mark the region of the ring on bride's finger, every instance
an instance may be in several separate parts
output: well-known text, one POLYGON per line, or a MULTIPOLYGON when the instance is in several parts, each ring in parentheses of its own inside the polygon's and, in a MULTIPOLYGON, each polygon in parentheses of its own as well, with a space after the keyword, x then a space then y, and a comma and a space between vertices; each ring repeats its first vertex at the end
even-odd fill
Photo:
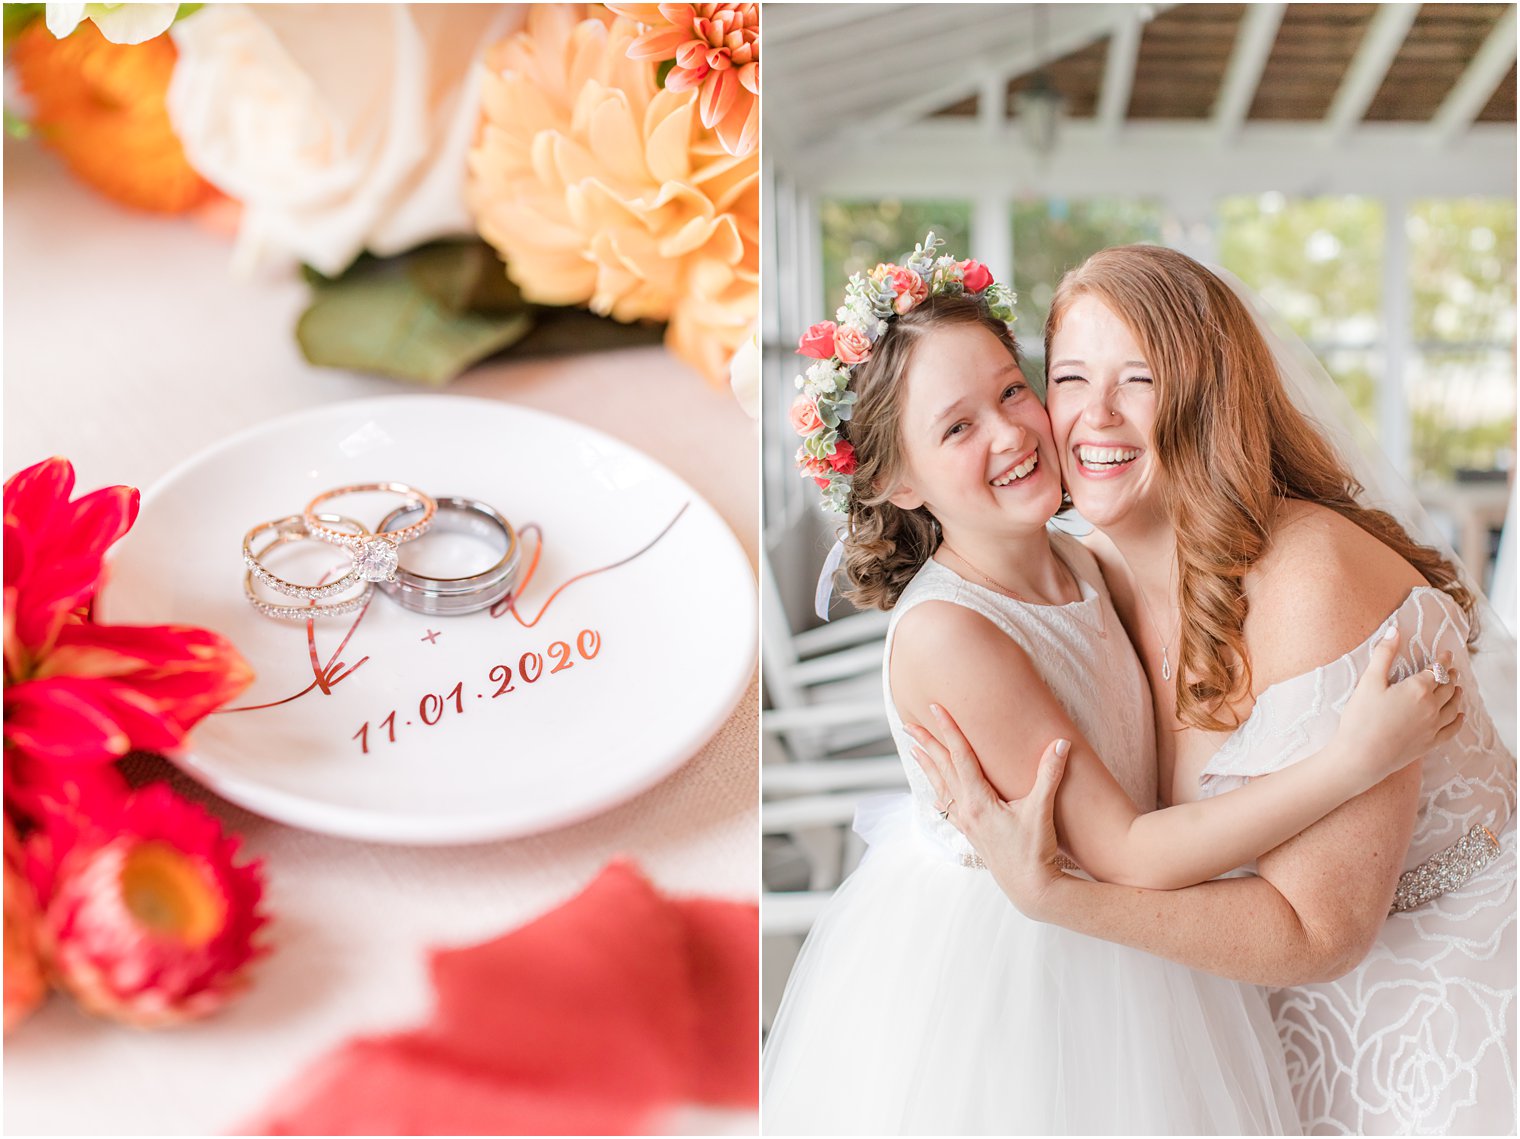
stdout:
POLYGON ((1438 685, 1444 685, 1450 682, 1450 675, 1446 666, 1437 661, 1432 663, 1428 668, 1438 685))
POLYGON ((941 807, 937 809, 937 813, 942 820, 948 820, 950 808, 954 803, 953 797, 941 807))

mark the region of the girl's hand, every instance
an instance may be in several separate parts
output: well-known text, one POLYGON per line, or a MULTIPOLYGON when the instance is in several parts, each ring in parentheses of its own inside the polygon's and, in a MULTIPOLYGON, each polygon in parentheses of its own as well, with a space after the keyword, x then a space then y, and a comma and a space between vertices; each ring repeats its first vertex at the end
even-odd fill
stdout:
POLYGON ((987 780, 973 750, 947 711, 938 705, 930 705, 939 727, 934 735, 917 725, 905 725, 919 745, 912 753, 934 789, 939 809, 948 809, 948 820, 966 836, 1009 898, 1025 915, 1039 920, 1052 885, 1063 877, 1054 817, 1055 799, 1070 747, 1069 740, 1055 739, 1041 756, 1034 785, 1026 798, 1005 802, 987 780))
POLYGON ((1431 668, 1392 684, 1388 678, 1400 642, 1398 627, 1392 626, 1373 648, 1369 664, 1343 711, 1336 735, 1349 749, 1362 790, 1368 789, 1458 733, 1464 721, 1460 688, 1450 652, 1443 652, 1437 660, 1448 673, 1447 683, 1438 683, 1431 668))

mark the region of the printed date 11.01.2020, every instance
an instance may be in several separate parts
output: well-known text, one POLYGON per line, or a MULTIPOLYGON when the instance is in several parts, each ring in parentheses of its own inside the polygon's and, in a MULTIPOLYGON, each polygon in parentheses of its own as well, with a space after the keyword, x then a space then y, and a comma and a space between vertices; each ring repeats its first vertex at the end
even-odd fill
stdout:
MULTIPOLYGON (((577 635, 574 647, 562 640, 553 641, 542 654, 531 650, 520 655, 515 671, 509 664, 496 664, 489 672, 489 680, 497 686, 490 693, 492 700, 518 690, 518 680, 527 685, 537 684, 540 678, 569 670, 579 661, 588 662, 596 657, 601 648, 601 636, 596 630, 584 629, 577 635)), ((463 714, 466 707, 463 680, 444 693, 425 693, 418 702, 417 715, 424 727, 438 724, 451 706, 456 715, 463 714)), ((385 731, 384 742, 395 743, 397 736, 397 712, 394 708, 374 726, 385 731)), ((359 742, 364 755, 370 752, 370 722, 366 720, 351 738, 359 742)), ((414 721, 404 720, 400 726, 411 726, 414 721)), ((486 692, 478 692, 475 696, 483 697, 486 692)))

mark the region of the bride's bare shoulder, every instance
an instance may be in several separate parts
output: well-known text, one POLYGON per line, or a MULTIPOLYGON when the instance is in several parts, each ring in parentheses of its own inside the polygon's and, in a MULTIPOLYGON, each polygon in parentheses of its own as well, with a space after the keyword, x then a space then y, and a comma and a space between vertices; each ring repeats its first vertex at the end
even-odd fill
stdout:
POLYGON ((1243 581, 1249 608, 1244 631, 1253 669, 1253 687, 1258 689, 1332 661, 1360 645, 1423 579, 1409 563, 1367 531, 1330 509, 1314 503, 1284 501, 1270 535, 1268 548, 1243 581))

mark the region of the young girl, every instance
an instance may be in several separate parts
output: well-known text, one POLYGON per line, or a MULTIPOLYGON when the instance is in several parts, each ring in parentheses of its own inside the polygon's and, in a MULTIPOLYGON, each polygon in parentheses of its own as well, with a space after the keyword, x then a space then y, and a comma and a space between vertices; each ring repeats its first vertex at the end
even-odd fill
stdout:
POLYGON ((1281 1050, 1260 992, 1118 946, 1027 920, 1009 904, 911 760, 902 719, 925 720, 935 700, 953 712, 1005 797, 1027 792, 1044 742, 1054 739, 1068 766, 1055 811, 1070 856, 1097 875, 1160 888, 1206 880, 1272 847, 1457 730, 1452 685, 1436 685, 1428 673, 1392 686, 1386 680, 1397 638, 1380 642, 1337 734, 1320 752, 1292 769, 1215 800, 1158 811, 1150 693, 1091 556, 1076 541, 1045 529, 1062 496, 1048 417, 1023 378, 1010 329, 1011 297, 981 265, 936 255, 933 235, 904 262, 852 278, 840 319, 810 328, 800 350, 815 358, 791 417, 804 438, 798 462, 848 520, 845 567, 857 601, 893 609, 884 668, 889 723, 912 789, 903 807, 870 826, 871 851, 817 922, 797 962, 764 1055, 762 1119, 766 1132, 1297 1133, 1281 1050))

